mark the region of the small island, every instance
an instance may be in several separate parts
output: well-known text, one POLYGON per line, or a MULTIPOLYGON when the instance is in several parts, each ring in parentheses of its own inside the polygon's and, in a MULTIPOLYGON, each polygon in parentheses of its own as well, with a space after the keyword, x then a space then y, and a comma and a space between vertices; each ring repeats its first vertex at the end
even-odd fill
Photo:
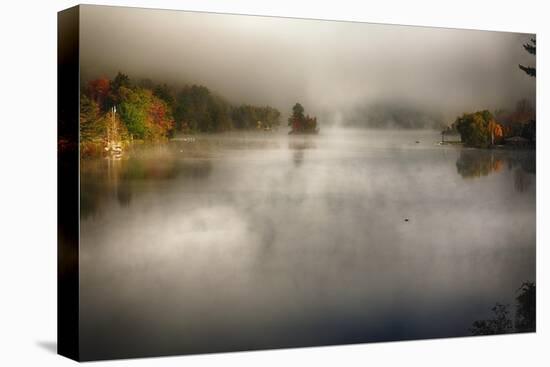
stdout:
POLYGON ((300 103, 296 103, 292 110, 292 114, 288 120, 288 124, 291 128, 290 134, 316 134, 320 131, 317 127, 317 117, 311 117, 308 115, 304 115, 304 108, 300 103))
MULTIPOLYGON (((536 109, 532 102, 527 99, 521 99, 517 103, 513 111, 502 109, 497 110, 492 113, 487 109, 471 113, 465 113, 457 117, 455 121, 441 132, 442 138, 441 144, 457 143, 455 141, 445 141, 446 135, 460 135, 461 142, 465 147, 480 148, 523 148, 534 149, 536 145, 536 109)), ((523 44, 523 48, 531 55, 536 55, 536 39, 532 38, 528 43, 523 44)), ((526 73, 529 77, 536 78, 536 68, 519 64, 519 69, 526 73)))

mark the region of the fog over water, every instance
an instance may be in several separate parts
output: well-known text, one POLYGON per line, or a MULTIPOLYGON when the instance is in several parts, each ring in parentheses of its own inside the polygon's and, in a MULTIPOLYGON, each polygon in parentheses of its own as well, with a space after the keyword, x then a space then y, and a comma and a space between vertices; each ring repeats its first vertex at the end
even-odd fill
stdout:
POLYGON ((377 125, 388 129, 357 128, 373 126, 365 116, 410 115, 427 127, 452 122, 457 115, 482 109, 513 108, 518 100, 535 98, 535 81, 519 69, 517 64, 534 65, 534 58, 521 47, 533 35, 522 34, 183 12, 83 5, 81 9, 80 47, 82 84, 91 79, 125 73, 135 82, 143 78, 177 87, 200 83, 235 105, 242 103, 277 107, 283 115, 278 129, 183 135, 158 143, 133 143, 114 154, 80 159, 80 352, 83 359, 144 356, 460 336, 470 335, 472 322, 490 317, 494 302, 513 304, 516 290, 524 281, 535 281, 535 203, 536 179, 534 150, 472 149, 454 145, 440 145, 440 130, 392 129, 392 123, 377 125), (307 113, 318 117, 319 134, 288 135, 286 119, 296 101, 302 103, 307 113))
POLYGON ((111 77, 120 70, 135 79, 148 78, 177 86, 187 83, 203 84, 235 103, 246 103, 275 106, 286 114, 297 100, 313 113, 323 118, 325 124, 339 123, 346 113, 358 107, 375 103, 404 103, 443 114, 446 120, 466 111, 512 107, 521 98, 535 99, 534 82, 518 69, 518 64, 534 65, 534 58, 523 50, 522 45, 533 35, 512 33, 402 26, 250 16, 241 16, 128 8, 82 6, 81 17, 81 72, 85 80, 103 75, 111 77))
POLYGON ((438 132, 326 129, 318 136, 289 136, 285 133, 253 132, 195 136, 195 142, 179 138, 160 146, 135 146, 123 160, 89 159, 81 163, 81 258, 80 262, 81 352, 84 359, 218 351, 468 335, 473 320, 488 317, 495 302, 511 303, 520 284, 535 277, 535 189, 534 152, 476 150, 437 145, 438 132))

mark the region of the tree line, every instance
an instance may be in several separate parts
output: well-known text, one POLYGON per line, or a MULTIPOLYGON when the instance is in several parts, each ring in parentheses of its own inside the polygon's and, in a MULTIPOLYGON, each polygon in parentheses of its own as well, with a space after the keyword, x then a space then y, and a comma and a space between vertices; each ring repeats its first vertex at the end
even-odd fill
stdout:
POLYGON ((156 84, 147 79, 135 83, 125 74, 119 72, 113 79, 101 78, 88 81, 81 89, 80 108, 80 132, 81 142, 98 142, 115 138, 121 141, 136 139, 152 141, 171 137, 177 132, 195 133, 200 132, 221 132, 236 129, 247 129, 260 128, 268 130, 280 125, 280 112, 271 106, 233 105, 204 86, 198 85, 187 85, 179 89, 163 84, 156 84))
MULTIPOLYGON (((460 134, 462 142, 468 146, 484 148, 503 143, 507 138, 511 138, 518 142, 522 142, 525 144, 534 145, 536 138, 536 114, 534 106, 529 101, 524 99, 518 102, 514 111, 498 110, 493 114, 487 110, 479 111, 472 113, 466 113, 458 117, 455 121, 445 132, 456 131, 460 134)), ((529 54, 536 55, 536 39, 532 38, 529 43, 524 44, 523 47, 529 54)), ((536 76, 536 67, 526 66, 520 64, 518 68, 534 79, 536 76)))
POLYGON ((534 145, 536 138, 536 131, 535 108, 529 101, 524 99, 517 103, 515 110, 511 111, 502 109, 498 110, 493 113, 487 110, 478 111, 473 113, 465 113, 461 116, 457 117, 454 122, 444 133, 455 131, 459 133, 462 141, 465 145, 473 147, 485 148, 504 143, 509 138, 515 138, 528 145, 534 145))

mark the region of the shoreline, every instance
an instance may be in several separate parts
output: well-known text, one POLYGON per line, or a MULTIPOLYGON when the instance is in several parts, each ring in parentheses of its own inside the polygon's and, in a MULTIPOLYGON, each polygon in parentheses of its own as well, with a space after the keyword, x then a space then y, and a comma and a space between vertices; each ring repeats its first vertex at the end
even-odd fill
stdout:
MULTIPOLYGON (((238 133, 256 133, 261 136, 270 135, 278 135, 291 137, 294 136, 320 136, 319 131, 313 132, 290 132, 286 134, 277 134, 278 130, 266 131, 259 131, 254 128, 249 130, 234 130, 211 133, 189 133, 177 134, 170 138, 157 139, 152 141, 140 139, 124 139, 117 143, 121 148, 121 151, 113 152, 105 148, 106 146, 105 141, 101 139, 82 142, 78 145, 65 143, 58 146, 58 151, 62 153, 74 149, 78 146, 80 153, 80 159, 96 158, 106 155, 124 154, 131 147, 137 145, 145 145, 165 144, 173 141, 186 140, 188 139, 194 141, 201 136, 220 136, 238 133)), ((536 151, 536 143, 512 144, 506 144, 483 147, 468 146, 460 141, 437 141, 433 144, 440 146, 451 146, 466 149, 489 151, 536 151)))

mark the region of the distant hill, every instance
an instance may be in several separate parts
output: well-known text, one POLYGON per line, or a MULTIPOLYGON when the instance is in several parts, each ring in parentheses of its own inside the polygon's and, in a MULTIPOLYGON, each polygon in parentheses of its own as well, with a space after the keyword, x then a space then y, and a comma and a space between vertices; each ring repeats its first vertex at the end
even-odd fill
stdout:
POLYGON ((348 126, 372 128, 418 129, 435 129, 440 130, 446 127, 444 116, 440 113, 426 110, 419 107, 386 103, 379 103, 357 108, 346 115, 344 124, 348 126))

